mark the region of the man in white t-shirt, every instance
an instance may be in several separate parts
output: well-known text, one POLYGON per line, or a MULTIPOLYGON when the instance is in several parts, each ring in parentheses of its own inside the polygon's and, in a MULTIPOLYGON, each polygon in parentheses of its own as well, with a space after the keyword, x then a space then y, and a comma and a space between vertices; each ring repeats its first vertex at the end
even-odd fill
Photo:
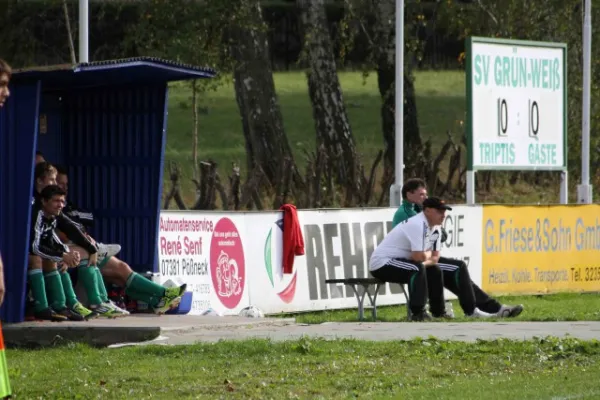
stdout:
MULTIPOLYGON (((427 197, 427 191, 425 182, 422 179, 414 178, 406 181, 402 188, 403 202, 401 207, 395 212, 393 220, 392 227, 404 222, 421 212, 422 203, 427 197)), ((476 301, 476 307, 480 310, 498 317, 516 317, 523 312, 524 306, 520 304, 513 306, 501 303, 497 300, 489 295, 473 282, 471 282, 476 301)), ((443 273, 444 284, 446 288, 456 294, 456 275, 461 274, 460 269, 467 269, 467 264, 455 262, 450 264, 445 264, 442 260, 438 263, 443 273)), ((445 243, 445 234, 442 227, 442 243, 445 243)))
MULTIPOLYGON (((412 320, 417 321, 431 320, 432 316, 424 310, 428 296, 431 311, 434 317, 447 317, 445 310, 443 274, 439 264, 459 264, 463 261, 447 258, 440 258, 442 227, 446 212, 452 209, 442 200, 435 197, 429 197, 422 204, 423 212, 398 225, 391 231, 386 236, 372 254, 369 264, 369 269, 372 276, 380 280, 408 285, 412 320)), ((446 286, 452 286, 466 315, 478 318, 492 316, 476 308, 475 299, 470 277, 467 268, 461 268, 455 282, 447 282, 446 286)))

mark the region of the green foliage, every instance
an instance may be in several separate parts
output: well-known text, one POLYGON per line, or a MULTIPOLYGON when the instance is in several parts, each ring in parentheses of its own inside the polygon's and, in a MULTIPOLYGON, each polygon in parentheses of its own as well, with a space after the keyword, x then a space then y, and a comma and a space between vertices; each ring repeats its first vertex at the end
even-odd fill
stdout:
MULTIPOLYGON (((231 162, 246 166, 246 154, 239 112, 232 83, 226 83, 214 92, 206 93, 199 97, 199 107, 205 111, 199 118, 199 156, 201 160, 213 159, 220 165, 219 171, 222 176, 228 175, 231 162)), ((431 138, 435 151, 439 150, 446 139, 444 132, 448 129, 454 129, 465 112, 464 73, 445 71, 437 72, 415 72, 418 112, 421 117, 420 130, 424 139, 431 138)), ((343 91, 349 119, 355 136, 357 151, 364 165, 371 165, 376 155, 383 146, 381 131, 381 98, 378 90, 377 73, 372 73, 365 79, 360 72, 338 72, 340 83, 343 91)), ((306 134, 315 130, 305 74, 298 72, 276 72, 274 78, 287 136, 296 160, 303 171, 306 165, 306 151, 311 151, 315 145, 315 135, 306 134)), ((188 205, 195 200, 195 189, 191 183, 191 153, 189 135, 192 115, 187 108, 182 108, 181 103, 188 104, 189 89, 179 84, 171 85, 166 154, 167 160, 177 161, 182 167, 182 193, 188 205)), ((165 171, 164 191, 170 190, 171 184, 168 180, 168 171, 165 171)), ((381 165, 377 171, 377 177, 381 177, 382 171, 381 165)), ((243 167, 242 173, 244 177, 248 171, 243 167)))
MULTIPOLYGON (((419 127, 423 140, 431 139, 433 151, 438 152, 447 138, 445 131, 450 130, 455 141, 459 142, 462 134, 462 123, 466 110, 464 73, 459 71, 415 71, 415 81, 417 106, 420 118, 419 127)), ((228 176, 232 162, 245 166, 246 154, 239 112, 232 83, 226 83, 214 92, 205 93, 199 97, 199 156, 201 160, 212 159, 219 164, 219 173, 223 176, 228 176)), ((358 153, 364 165, 371 165, 377 153, 383 146, 381 131, 381 99, 378 89, 377 73, 371 72, 366 79, 359 71, 338 73, 355 139, 358 153)), ((315 136, 305 134, 315 129, 305 75, 300 72, 275 72, 274 78, 287 136, 299 168, 304 169, 306 165, 305 152, 314 148, 315 136)), ((180 84, 172 84, 170 92, 166 158, 170 161, 177 161, 182 167, 182 192, 187 204, 192 204, 195 199, 195 187, 191 182, 191 152, 189 134, 192 123, 192 114, 189 110, 189 88, 180 84)), ((482 202, 519 204, 556 203, 558 198, 558 184, 541 190, 522 183, 502 186, 499 182, 490 193, 482 193, 477 196, 482 202)), ((164 187, 167 193, 171 186, 166 169, 164 187)), ((382 167, 376 170, 378 180, 382 175, 382 167)), ((453 198, 449 196, 447 200, 461 202, 462 198, 453 198)), ((445 167, 441 174, 441 179, 446 179, 445 167)), ((247 171, 244 167, 241 172, 244 178, 247 171)), ((577 182, 571 178, 573 186, 577 182)))
MULTIPOLYGON (((583 2, 579 0, 506 0, 500 1, 482 0, 469 4, 462 4, 452 0, 447 0, 439 20, 450 25, 454 31, 460 32, 462 39, 471 36, 481 36, 553 42, 562 42, 568 44, 568 78, 568 118, 569 172, 580 175, 582 79, 582 48, 583 2)), ((591 175, 600 168, 600 136, 597 132, 600 128, 600 69, 597 62, 592 64, 591 91, 591 175)), ((600 60, 600 46, 592 46, 592 60, 600 60)), ((594 7, 592 20, 598 21, 600 17, 600 8, 594 7)), ((600 33, 600 27, 595 23, 592 36, 597 38, 600 33)), ((577 179, 573 175, 570 180, 577 179)))
MULTIPOLYGON (((377 58, 383 49, 390 47, 394 48, 395 24, 395 0, 376 0, 372 1, 356 0, 343 0, 345 8, 344 16, 339 25, 341 38, 340 55, 342 59, 357 46, 366 46, 366 60, 362 67, 363 73, 367 76, 377 65, 377 58), (377 34, 380 28, 376 8, 379 3, 389 3, 392 13, 385 17, 392 25, 392 36, 384 39, 377 34)), ((426 44, 424 39, 428 37, 429 28, 436 16, 438 1, 432 4, 418 0, 406 2, 405 7, 404 38, 405 55, 404 60, 406 69, 410 74, 416 64, 422 60, 426 44)))
POLYGON ((65 23, 60 2, 56 0, 51 0, 27 2, 19 2, 15 0, 8 0, 0 2, 0 37, 2 41, 2 57, 8 60, 13 66, 31 66, 36 64, 36 53, 40 47, 52 46, 55 50, 56 54, 47 61, 56 63, 68 61, 68 44, 65 23), (48 35, 48 32, 63 31, 63 35, 48 35))
POLYGON ((217 79, 198 81, 200 91, 215 89, 222 84, 221 78, 228 76, 224 72, 231 71, 233 62, 229 50, 230 43, 227 33, 231 26, 243 20, 243 15, 240 11, 239 1, 190 1, 184 0, 166 1, 154 0, 140 5, 137 23, 129 26, 126 33, 126 40, 131 47, 135 48, 137 53, 169 59, 188 64, 210 66, 219 72, 217 79))
MULTIPOLYGON (((71 62, 68 43, 68 37, 63 8, 63 0, 38 0, 34 1, 2 0, 0 4, 0 40, 2 44, 0 56, 8 60, 13 67, 26 67, 67 63, 71 62)), ((89 4, 89 22, 90 60, 109 59, 136 56, 132 49, 128 47, 123 38, 125 28, 135 21, 133 17, 136 13, 138 2, 105 1, 91 0, 89 4)), ((77 54, 78 30, 78 0, 67 0, 73 39, 77 54)))

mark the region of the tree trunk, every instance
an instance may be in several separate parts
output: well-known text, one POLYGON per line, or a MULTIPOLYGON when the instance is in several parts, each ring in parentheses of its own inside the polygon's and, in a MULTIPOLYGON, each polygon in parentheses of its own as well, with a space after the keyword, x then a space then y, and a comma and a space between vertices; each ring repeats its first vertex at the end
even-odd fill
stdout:
POLYGON ((307 77, 317 138, 317 149, 323 145, 329 158, 328 163, 328 171, 334 171, 335 182, 346 187, 352 193, 361 193, 362 180, 359 176, 360 163, 357 157, 354 140, 344 104, 343 97, 337 74, 334 50, 327 23, 324 0, 296 0, 301 14, 301 31, 303 38, 303 51, 307 59, 308 67, 307 77))
POLYGON ((232 28, 232 43, 231 50, 237 62, 234 68, 234 82, 237 102, 240 111, 247 152, 248 175, 257 167, 261 167, 272 187, 276 187, 278 178, 285 160, 290 160, 287 164, 293 171, 293 182, 297 187, 302 185, 302 180, 292 154, 283 126, 283 120, 275 90, 265 25, 258 0, 242 0, 241 4, 244 8, 245 20, 239 25, 232 28))
MULTIPOLYGON (((375 59, 377 64, 378 82, 379 89, 382 100, 381 116, 385 148, 385 153, 384 157, 386 168, 393 168, 395 157, 395 55, 395 0, 374 0, 373 34, 374 43, 379 44, 375 59)), ((403 81, 404 85, 404 127, 403 131, 404 137, 404 150, 406 170, 409 174, 423 145, 420 134, 417 115, 416 98, 414 85, 410 70, 405 69, 403 81)))
POLYGON ((192 107, 193 115, 192 148, 193 178, 198 179, 198 122, 198 117, 197 94, 197 84, 196 80, 192 80, 192 107))
POLYGON ((69 48, 70 52, 71 60, 72 64, 77 64, 77 60, 76 56, 73 42, 73 38, 70 23, 70 19, 68 9, 67 0, 63 0, 63 11, 65 20, 65 24, 67 31, 69 48))

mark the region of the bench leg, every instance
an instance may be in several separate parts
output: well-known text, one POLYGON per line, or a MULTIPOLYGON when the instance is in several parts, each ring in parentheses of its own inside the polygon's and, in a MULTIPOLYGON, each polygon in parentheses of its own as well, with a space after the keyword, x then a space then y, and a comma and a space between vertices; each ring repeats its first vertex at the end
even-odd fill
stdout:
POLYGON ((405 289, 404 284, 400 284, 400 286, 404 295, 406 300, 407 316, 407 317, 410 322, 412 315, 412 313, 409 305, 410 301, 408 290, 405 289))
POLYGON ((377 319, 377 314, 376 301, 378 294, 379 289, 381 285, 380 283, 377 283, 375 287, 375 291, 373 297, 368 291, 368 289, 369 285, 363 285, 363 289, 367 294, 370 301, 370 303, 372 307, 372 317, 375 322, 377 319))
MULTIPOLYGON (((346 284, 351 287, 354 293, 358 303, 358 314, 359 320, 364 321, 364 302, 365 296, 368 296, 370 303, 372 307, 372 314, 373 320, 377 320, 377 315, 376 300, 382 283, 377 283, 375 287, 375 291, 373 295, 370 294, 368 290, 370 284, 361 284, 362 290, 360 294, 356 284, 346 284)), ((407 314, 408 319, 410 320, 412 315, 409 305, 410 300, 408 292, 405 288, 404 285, 400 284, 401 289, 404 295, 406 300, 407 314)))
POLYGON ((364 320, 364 302, 365 294, 367 294, 367 290, 364 290, 362 294, 359 294, 355 284, 349 284, 349 285, 352 289, 354 293, 358 303, 358 316, 360 321, 364 320))

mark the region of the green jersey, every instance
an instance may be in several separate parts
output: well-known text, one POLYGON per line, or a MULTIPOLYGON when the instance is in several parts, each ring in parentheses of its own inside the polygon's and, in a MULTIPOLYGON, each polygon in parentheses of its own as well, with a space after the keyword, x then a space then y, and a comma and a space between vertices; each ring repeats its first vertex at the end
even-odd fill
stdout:
POLYGON ((410 202, 404 199, 402 203, 395 213, 393 219, 392 224, 392 228, 403 222, 416 215, 421 211, 415 204, 410 202))

